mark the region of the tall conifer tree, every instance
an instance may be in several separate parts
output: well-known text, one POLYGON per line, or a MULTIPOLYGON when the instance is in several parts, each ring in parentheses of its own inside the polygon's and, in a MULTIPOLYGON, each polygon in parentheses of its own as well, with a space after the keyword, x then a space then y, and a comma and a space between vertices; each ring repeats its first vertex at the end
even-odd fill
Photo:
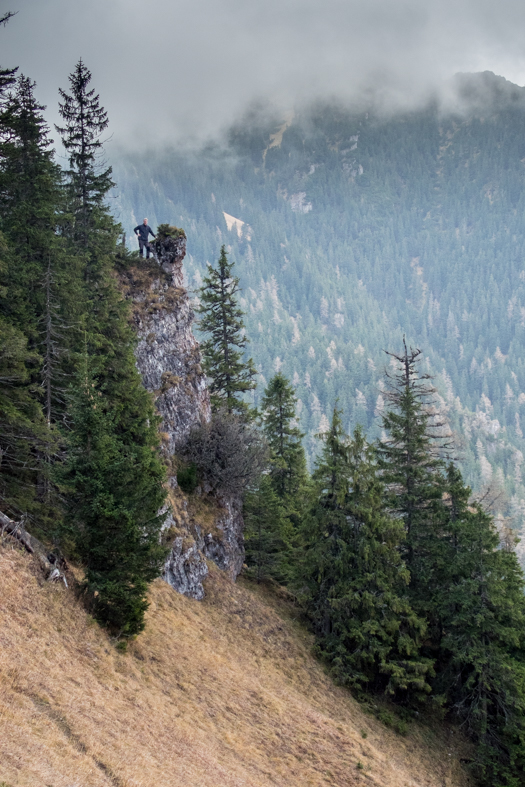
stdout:
POLYGON ((245 497, 243 512, 245 527, 244 533, 248 574, 258 582, 269 579, 275 580, 280 583, 286 583, 289 579, 290 555, 294 539, 294 531, 283 504, 276 492, 270 475, 263 475, 256 489, 249 489, 245 497))
POLYGON ((74 540, 87 569, 86 587, 97 618, 119 636, 129 637, 144 629, 144 614, 148 606, 146 598, 147 586, 159 573, 165 551, 160 544, 160 531, 164 517, 158 513, 165 501, 165 471, 154 449, 158 444, 157 424, 152 405, 143 406, 142 412, 137 412, 132 435, 123 433, 118 405, 109 407, 100 385, 91 369, 88 357, 84 356, 72 394, 71 416, 74 427, 70 435, 67 461, 59 476, 67 502, 67 517, 74 540))
POLYGON ((0 143, 0 199, 1 215, 0 226, 8 243, 10 252, 4 280, 9 294, 4 300, 3 308, 30 338, 33 346, 38 345, 39 320, 44 311, 45 294, 43 289, 44 275, 50 256, 56 257, 62 244, 56 234, 57 216, 61 202, 61 177, 59 169, 54 162, 47 127, 42 113, 44 109, 36 100, 34 94, 35 83, 21 75, 5 106, 1 119, 4 137, 0 143))
POLYGON ((30 381, 31 373, 38 364, 38 358, 27 349, 27 337, 6 319, 0 315, 0 502, 3 512, 17 519, 24 513, 31 517, 37 508, 35 500, 36 483, 38 467, 37 453, 48 442, 48 433, 40 404, 30 381))
POLYGON ((24 466, 23 474, 26 490, 33 488, 35 493, 31 502, 27 492, 20 499, 34 529, 41 530, 44 522, 56 520, 56 508, 51 504, 49 472, 51 455, 57 450, 56 433, 53 433, 50 414, 52 403, 56 405, 56 380, 50 365, 44 369, 48 335, 44 326, 50 291, 45 289, 46 271, 53 267, 62 286, 61 305, 69 304, 72 291, 69 284, 76 268, 66 256, 63 240, 56 231, 62 200, 61 174, 53 159, 47 127, 42 114, 44 108, 35 99, 33 82, 22 75, 4 103, 0 123, 4 132, 0 144, 0 187, 1 225, 7 240, 0 278, 0 309, 8 322, 24 335, 29 362, 25 378, 26 396, 33 398, 35 407, 40 413, 44 405, 47 409, 47 429, 37 425, 26 437, 28 444, 23 464, 18 462, 19 471, 24 466))
POLYGON ((405 596, 409 575, 399 555, 399 544, 403 534, 403 527, 390 517, 385 510, 383 485, 379 478, 373 448, 367 444, 359 427, 356 431, 350 442, 343 433, 339 412, 335 409, 331 427, 313 477, 316 490, 316 501, 303 527, 304 559, 299 570, 307 609, 317 630, 319 651, 328 662, 335 677, 341 682, 353 687, 385 691, 389 694, 425 696, 430 690, 427 678, 432 671, 432 662, 419 656, 419 645, 425 630, 425 624, 413 611, 405 596))
POLYGON ((421 350, 408 349, 405 342, 403 354, 388 353, 399 366, 394 373, 387 373, 387 381, 390 385, 384 396, 389 407, 382 416, 383 426, 387 434, 387 440, 378 444, 379 461, 385 483, 390 490, 389 501, 391 512, 402 520, 405 531, 402 547, 402 553, 411 576, 410 582, 411 598, 418 611, 423 612, 435 578, 436 552, 439 548, 439 534, 444 512, 442 498, 445 490, 444 465, 438 453, 439 448, 444 449, 448 446, 447 438, 441 438, 443 423, 432 417, 430 407, 433 402, 434 391, 428 375, 420 375, 418 365, 421 359, 421 350))
POLYGON ((246 532, 248 564, 254 561, 258 567, 257 577, 269 576, 283 582, 289 581, 299 524, 306 508, 309 482, 302 440, 303 435, 296 423, 296 401, 293 388, 285 376, 278 372, 270 381, 264 393, 261 410, 263 430, 270 451, 269 462, 269 474, 262 477, 259 487, 248 494, 245 503, 246 532))
POLYGON ((470 489, 465 486, 460 471, 450 464, 447 475, 449 522, 443 538, 444 543, 441 582, 434 592, 432 601, 438 612, 442 632, 435 691, 446 697, 448 706, 477 745, 475 771, 485 785, 518 785, 525 768, 525 580, 514 550, 501 548, 492 518, 476 504, 470 501, 470 489))
POLYGON ((71 531, 88 566, 87 580, 91 590, 99 592, 94 603, 98 618, 125 636, 142 629, 147 582, 157 575, 161 551, 158 542, 161 518, 157 515, 165 499, 163 466, 158 453, 157 423, 151 398, 144 388, 136 366, 134 354, 135 336, 129 320, 129 306, 118 289, 114 273, 119 227, 110 214, 104 199, 111 185, 111 170, 100 165, 101 135, 108 123, 107 115, 93 89, 88 89, 92 74, 80 60, 70 78, 71 94, 60 91, 64 102, 59 106, 66 125, 59 129, 70 156, 69 185, 70 224, 65 223, 63 232, 71 249, 83 263, 82 304, 82 348, 76 347, 84 365, 73 393, 73 406, 70 412, 69 455, 65 487, 71 531))
POLYGON ((69 79, 71 93, 59 89, 62 101, 59 105, 60 113, 65 122, 65 126, 55 126, 61 135, 64 147, 69 154, 70 168, 69 174, 72 198, 72 206, 75 216, 74 232, 77 240, 85 247, 89 245, 91 231, 95 228, 97 209, 103 208, 103 201, 107 193, 114 184, 111 178, 112 171, 111 167, 104 167, 101 162, 102 146, 101 135, 109 123, 107 112, 100 104, 100 98, 93 88, 89 90, 92 74, 80 58, 69 79))
POLYGON ((271 452, 271 466, 270 473, 276 493, 292 513, 294 509, 300 510, 298 496, 304 492, 307 482, 306 460, 302 443, 303 434, 296 423, 296 400, 294 391, 288 379, 280 371, 270 381, 264 393, 261 405, 263 430, 271 452))
POLYGON ((212 409, 225 408, 229 414, 235 413, 248 417, 252 415, 243 395, 256 387, 255 378, 256 370, 251 359, 245 359, 244 354, 248 341, 244 331, 243 312, 238 306, 239 278, 233 275, 233 263, 228 260, 226 249, 222 246, 216 269, 208 264, 208 275, 204 277, 199 293, 201 303, 198 312, 200 316, 200 330, 209 336, 201 345, 205 370, 211 381, 209 387, 211 397, 212 409))

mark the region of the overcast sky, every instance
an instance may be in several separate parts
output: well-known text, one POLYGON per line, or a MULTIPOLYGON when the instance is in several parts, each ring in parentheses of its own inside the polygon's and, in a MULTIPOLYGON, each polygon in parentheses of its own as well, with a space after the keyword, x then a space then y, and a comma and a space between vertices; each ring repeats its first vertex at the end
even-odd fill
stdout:
POLYGON ((5 67, 19 65, 24 73, 38 82, 37 97, 48 106, 48 119, 56 120, 57 89, 67 86, 67 77, 81 56, 93 74, 93 84, 109 114, 115 141, 138 145, 212 134, 239 116, 253 99, 270 99, 286 109, 303 100, 331 94, 352 102, 364 87, 373 86, 383 92, 389 102, 402 104, 421 101, 439 84, 458 71, 491 70, 521 85, 525 84, 525 1, 521 0, 9 0, 0 0, 0 11, 19 11, 0 35, 0 64, 5 67))

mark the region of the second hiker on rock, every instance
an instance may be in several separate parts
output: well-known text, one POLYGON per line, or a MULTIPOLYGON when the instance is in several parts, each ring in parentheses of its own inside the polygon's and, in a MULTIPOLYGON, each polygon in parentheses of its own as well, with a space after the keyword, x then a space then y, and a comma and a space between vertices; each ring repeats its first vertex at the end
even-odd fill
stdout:
POLYGON ((143 257, 143 249, 146 248, 146 259, 150 258, 151 244, 148 240, 148 236, 151 234, 155 239, 155 236, 151 228, 148 224, 148 219, 144 218, 142 224, 134 228, 134 231, 139 240, 139 244, 140 256, 143 257))

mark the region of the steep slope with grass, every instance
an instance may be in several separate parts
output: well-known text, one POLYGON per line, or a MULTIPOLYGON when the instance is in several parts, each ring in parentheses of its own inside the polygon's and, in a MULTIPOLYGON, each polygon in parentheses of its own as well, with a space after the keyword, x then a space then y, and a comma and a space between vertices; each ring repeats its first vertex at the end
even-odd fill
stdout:
POLYGON ((466 755, 456 735, 445 729, 438 731, 413 723, 403 737, 363 710, 345 691, 334 686, 311 654, 312 638, 296 619, 297 613, 287 600, 241 581, 236 585, 212 565, 203 603, 183 596, 158 579, 151 588, 146 631, 122 654, 84 611, 73 590, 44 582, 33 559, 7 543, 0 547, 0 783, 28 787, 114 786, 167 787, 287 787, 371 785, 382 787, 465 787, 470 783, 459 762, 466 755))

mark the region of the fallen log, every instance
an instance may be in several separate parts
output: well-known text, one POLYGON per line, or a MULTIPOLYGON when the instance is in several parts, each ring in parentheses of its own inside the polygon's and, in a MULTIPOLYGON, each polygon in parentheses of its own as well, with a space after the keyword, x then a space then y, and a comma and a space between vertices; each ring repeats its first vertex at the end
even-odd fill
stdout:
POLYGON ((48 555, 47 551, 44 545, 27 531, 22 521, 16 522, 0 511, 0 535, 7 534, 17 540, 26 550, 30 554, 34 555, 38 560, 45 574, 46 578, 50 581, 57 581, 62 579, 67 588, 67 581, 64 573, 60 571, 57 565, 58 560, 55 555, 48 555))
POLYGON ((12 536, 19 541, 30 554, 34 554, 35 551, 31 543, 31 538, 27 532, 22 522, 16 522, 12 520, 0 511, 0 522, 2 535, 6 533, 12 536))

